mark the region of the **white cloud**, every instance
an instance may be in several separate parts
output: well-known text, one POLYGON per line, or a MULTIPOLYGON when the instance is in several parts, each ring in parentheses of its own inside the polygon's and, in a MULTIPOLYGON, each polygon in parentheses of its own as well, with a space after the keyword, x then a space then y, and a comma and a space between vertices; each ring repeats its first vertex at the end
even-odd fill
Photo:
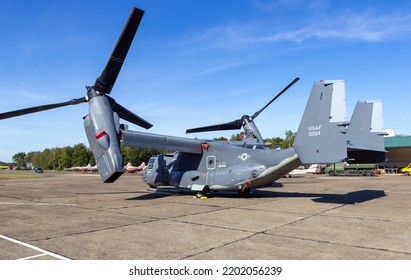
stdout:
POLYGON ((396 14, 377 15, 371 12, 356 13, 350 12, 342 12, 336 15, 324 13, 322 16, 316 15, 298 23, 292 22, 282 25, 274 24, 268 20, 255 22, 230 22, 223 26, 219 26, 198 32, 197 36, 191 38, 191 43, 201 43, 202 45, 206 42, 208 47, 215 48, 236 49, 254 47, 259 44, 264 44, 285 41, 297 42, 298 43, 313 39, 326 40, 344 40, 374 42, 378 42, 400 38, 402 36, 411 34, 411 14, 396 14))

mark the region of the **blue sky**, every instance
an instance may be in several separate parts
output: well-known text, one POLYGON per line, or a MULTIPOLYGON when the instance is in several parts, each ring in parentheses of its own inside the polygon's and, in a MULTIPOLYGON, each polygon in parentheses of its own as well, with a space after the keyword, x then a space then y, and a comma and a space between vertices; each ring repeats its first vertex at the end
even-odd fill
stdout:
MULTIPOLYGON (((241 131, 215 132, 186 135, 185 130, 189 128, 231 121, 245 114, 253 114, 297 76, 302 79, 262 113, 255 121, 264 137, 283 137, 286 130, 296 131, 313 83, 323 79, 342 79, 346 81, 347 115, 351 114, 357 100, 383 100, 384 128, 394 130, 396 134, 411 134, 407 113, 410 107, 411 25, 411 1, 402 1, 250 0, 178 0, 102 1, 94 0, 76 1, 64 0, 25 1, 0 1, 0 97, 0 112, 68 100, 85 96, 85 85, 92 85, 103 69, 133 5, 146 11, 127 58, 111 95, 119 103, 155 125, 148 132, 180 136, 208 138, 230 135, 241 131)), ((82 118, 87 112, 87 103, 0 121, 2 139, 0 147, 0 161, 11 161, 12 156, 19 152, 41 151, 48 148, 87 143, 82 118)), ((131 130, 144 130, 131 124, 131 130)))

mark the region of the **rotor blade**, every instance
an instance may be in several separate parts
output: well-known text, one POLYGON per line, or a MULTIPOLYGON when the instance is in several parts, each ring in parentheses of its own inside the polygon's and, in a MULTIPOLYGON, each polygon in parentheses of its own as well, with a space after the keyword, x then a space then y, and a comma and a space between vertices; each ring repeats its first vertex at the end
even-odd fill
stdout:
POLYGON ((239 129, 242 127, 243 119, 238 119, 231 122, 220 124, 202 127, 197 128, 189 129, 186 130, 186 133, 205 132, 211 131, 230 130, 239 129))
POLYGON ((76 105, 82 103, 87 102, 86 96, 81 98, 73 99, 69 101, 58 103, 43 105, 28 108, 2 113, 0 115, 0 120, 19 116, 34 113, 43 111, 53 109, 70 105, 76 105))
POLYGON ((153 125, 135 114, 129 110, 119 104, 112 98, 108 96, 106 96, 110 103, 113 111, 117 113, 119 117, 130 122, 147 129, 151 128, 153 125))
POLYGON ((143 16, 144 11, 134 7, 132 10, 128 19, 109 59, 101 75, 97 78, 94 86, 95 90, 103 94, 110 93, 120 71, 127 54, 143 16))
POLYGON ((262 108, 258 111, 252 115, 251 119, 253 120, 264 110, 273 102, 286 91, 298 81, 301 78, 297 77, 288 85, 279 93, 269 102, 262 108))

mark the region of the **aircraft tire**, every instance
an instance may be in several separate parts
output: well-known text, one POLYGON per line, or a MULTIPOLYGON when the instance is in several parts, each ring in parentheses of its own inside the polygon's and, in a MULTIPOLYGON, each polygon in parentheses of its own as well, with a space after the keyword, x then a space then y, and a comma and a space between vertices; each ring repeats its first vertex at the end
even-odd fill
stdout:
POLYGON ((204 187, 202 191, 201 190, 202 195, 207 196, 209 196, 211 193, 211 191, 208 185, 204 186, 204 187))
POLYGON ((247 188, 243 190, 241 189, 238 191, 240 195, 249 195, 251 191, 251 189, 249 188, 247 188))

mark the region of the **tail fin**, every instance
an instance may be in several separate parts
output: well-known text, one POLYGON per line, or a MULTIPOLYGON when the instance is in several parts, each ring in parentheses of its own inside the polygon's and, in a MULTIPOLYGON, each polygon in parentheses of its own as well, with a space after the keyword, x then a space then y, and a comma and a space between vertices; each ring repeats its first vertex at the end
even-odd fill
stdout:
POLYGON ((367 101, 365 102, 357 102, 356 106, 352 115, 347 131, 347 138, 348 158, 349 162, 361 163, 382 162, 385 160, 385 152, 383 132, 382 101, 367 101))
POLYGON ((303 164, 312 163, 333 163, 345 160, 347 156, 347 148, 345 132, 346 121, 345 98, 345 82, 342 80, 331 80, 329 81, 321 81, 314 84, 299 127, 293 146, 300 159, 303 164))

